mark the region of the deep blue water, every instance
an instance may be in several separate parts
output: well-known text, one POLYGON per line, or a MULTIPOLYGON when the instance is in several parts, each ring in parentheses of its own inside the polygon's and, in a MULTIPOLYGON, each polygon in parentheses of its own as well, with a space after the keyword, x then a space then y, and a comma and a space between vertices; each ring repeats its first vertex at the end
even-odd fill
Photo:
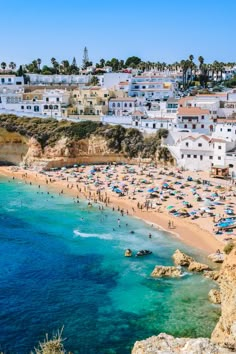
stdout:
POLYGON ((165 265, 173 265, 171 255, 177 247, 195 256, 199 256, 196 252, 181 244, 166 232, 155 230, 141 221, 127 216, 122 217, 116 212, 109 210, 99 211, 98 206, 88 208, 86 202, 75 203, 73 198, 59 196, 19 182, 0 179, 0 325, 0 349, 7 353, 29 353, 46 334, 50 335, 64 326, 65 349, 74 353, 129 354, 135 341, 164 331, 171 334, 181 336, 209 336, 219 316, 219 308, 207 301, 207 292, 215 285, 200 275, 187 275, 179 279, 151 279, 150 274, 156 264, 165 265), (151 249, 153 254, 144 258, 133 257, 129 258, 124 257, 124 251, 127 247, 135 251, 142 249, 151 249), (117 218, 121 218, 121 228, 117 223, 117 218), (153 238, 147 238, 150 231, 153 238), (135 233, 129 234, 132 229, 135 233))

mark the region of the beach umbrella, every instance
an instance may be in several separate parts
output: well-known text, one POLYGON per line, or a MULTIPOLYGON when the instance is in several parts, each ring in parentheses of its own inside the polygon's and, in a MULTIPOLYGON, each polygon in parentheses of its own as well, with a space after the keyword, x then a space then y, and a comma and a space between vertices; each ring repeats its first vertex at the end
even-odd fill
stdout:
POLYGON ((75 168, 79 166, 76 164, 74 164, 73 167, 75 167, 75 168))
POLYGON ((197 213, 197 211, 194 211, 194 210, 189 213, 192 215, 196 215, 197 213))
POLYGON ((167 206, 167 208, 165 209, 170 210, 174 208, 174 206, 173 206, 167 206))
POLYGON ((150 193, 154 192, 154 189, 152 188, 148 189, 147 191, 150 193))

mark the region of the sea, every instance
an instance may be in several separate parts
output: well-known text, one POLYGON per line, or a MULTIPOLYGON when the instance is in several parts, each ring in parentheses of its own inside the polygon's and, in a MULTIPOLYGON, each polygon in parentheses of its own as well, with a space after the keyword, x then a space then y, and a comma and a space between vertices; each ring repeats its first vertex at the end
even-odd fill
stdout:
POLYGON ((46 335, 50 338, 58 331, 62 331, 64 347, 72 353, 95 354, 129 354, 135 342, 163 332, 176 336, 199 337, 209 337, 220 315, 219 306, 211 304, 208 300, 208 292, 216 284, 200 275, 186 272, 180 279, 154 279, 150 275, 156 265, 173 265, 172 255, 177 247, 200 260, 204 260, 199 251, 186 246, 168 232, 161 231, 138 219, 127 215, 121 216, 119 212, 105 207, 102 211, 98 204, 89 207, 87 202, 82 200, 78 203, 71 197, 61 196, 46 189, 19 181, 0 178, 0 333, 0 352, 21 354, 30 353, 46 335), (143 249, 151 250, 153 254, 143 257, 135 257, 135 253, 143 249), (129 247, 133 252, 132 258, 124 257, 124 252, 129 247))

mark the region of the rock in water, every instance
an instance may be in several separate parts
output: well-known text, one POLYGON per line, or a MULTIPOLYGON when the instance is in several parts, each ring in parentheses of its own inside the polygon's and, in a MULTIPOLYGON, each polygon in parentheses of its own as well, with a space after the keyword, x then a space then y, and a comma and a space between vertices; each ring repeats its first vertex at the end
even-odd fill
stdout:
POLYGON ((182 273, 181 269, 178 268, 173 266, 156 266, 151 274, 151 276, 156 277, 179 277, 183 274, 182 273))
POLYGON ((219 271, 204 271, 204 277, 211 279, 215 281, 217 281, 218 277, 219 279, 220 273, 219 271))
POLYGON ((220 291, 216 289, 211 289, 208 294, 209 299, 212 303, 216 304, 220 304, 221 302, 221 298, 220 291))
POLYGON ((175 264, 181 266, 189 266, 190 263, 195 261, 194 260, 192 257, 191 257, 182 252, 178 249, 174 252, 174 253, 172 257, 173 257, 174 261, 175 264))
POLYGON ((191 262, 188 268, 189 271, 201 272, 205 270, 210 270, 209 266, 205 264, 194 261, 192 262, 191 262))
POLYGON ((214 344, 207 338, 199 338, 195 339, 187 338, 174 338, 173 336, 163 333, 162 333, 157 336, 153 336, 145 340, 141 341, 137 341, 133 347, 132 354, 228 354, 232 352, 227 349, 219 347, 218 345, 214 344))

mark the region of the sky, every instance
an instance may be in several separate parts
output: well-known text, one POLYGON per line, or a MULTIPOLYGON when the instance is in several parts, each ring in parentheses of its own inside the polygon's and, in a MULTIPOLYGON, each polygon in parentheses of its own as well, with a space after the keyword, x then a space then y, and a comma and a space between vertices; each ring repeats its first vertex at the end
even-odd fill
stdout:
POLYGON ((102 58, 107 60, 113 57, 124 60, 133 55, 140 57, 143 61, 162 62, 172 63, 187 58, 193 53, 195 63, 200 55, 204 57, 206 63, 216 60, 226 62, 236 62, 236 42, 235 38, 236 28, 235 14, 236 10, 236 0, 200 0, 196 1, 188 0, 68 0, 11 0, 9 1, 1 1, 0 42, 0 62, 4 61, 8 63, 13 60, 17 65, 28 63, 40 57, 44 66, 50 64, 50 60, 53 56, 60 62, 64 59, 72 60, 74 56, 81 66, 84 46, 88 47, 89 60, 97 62, 102 58))

